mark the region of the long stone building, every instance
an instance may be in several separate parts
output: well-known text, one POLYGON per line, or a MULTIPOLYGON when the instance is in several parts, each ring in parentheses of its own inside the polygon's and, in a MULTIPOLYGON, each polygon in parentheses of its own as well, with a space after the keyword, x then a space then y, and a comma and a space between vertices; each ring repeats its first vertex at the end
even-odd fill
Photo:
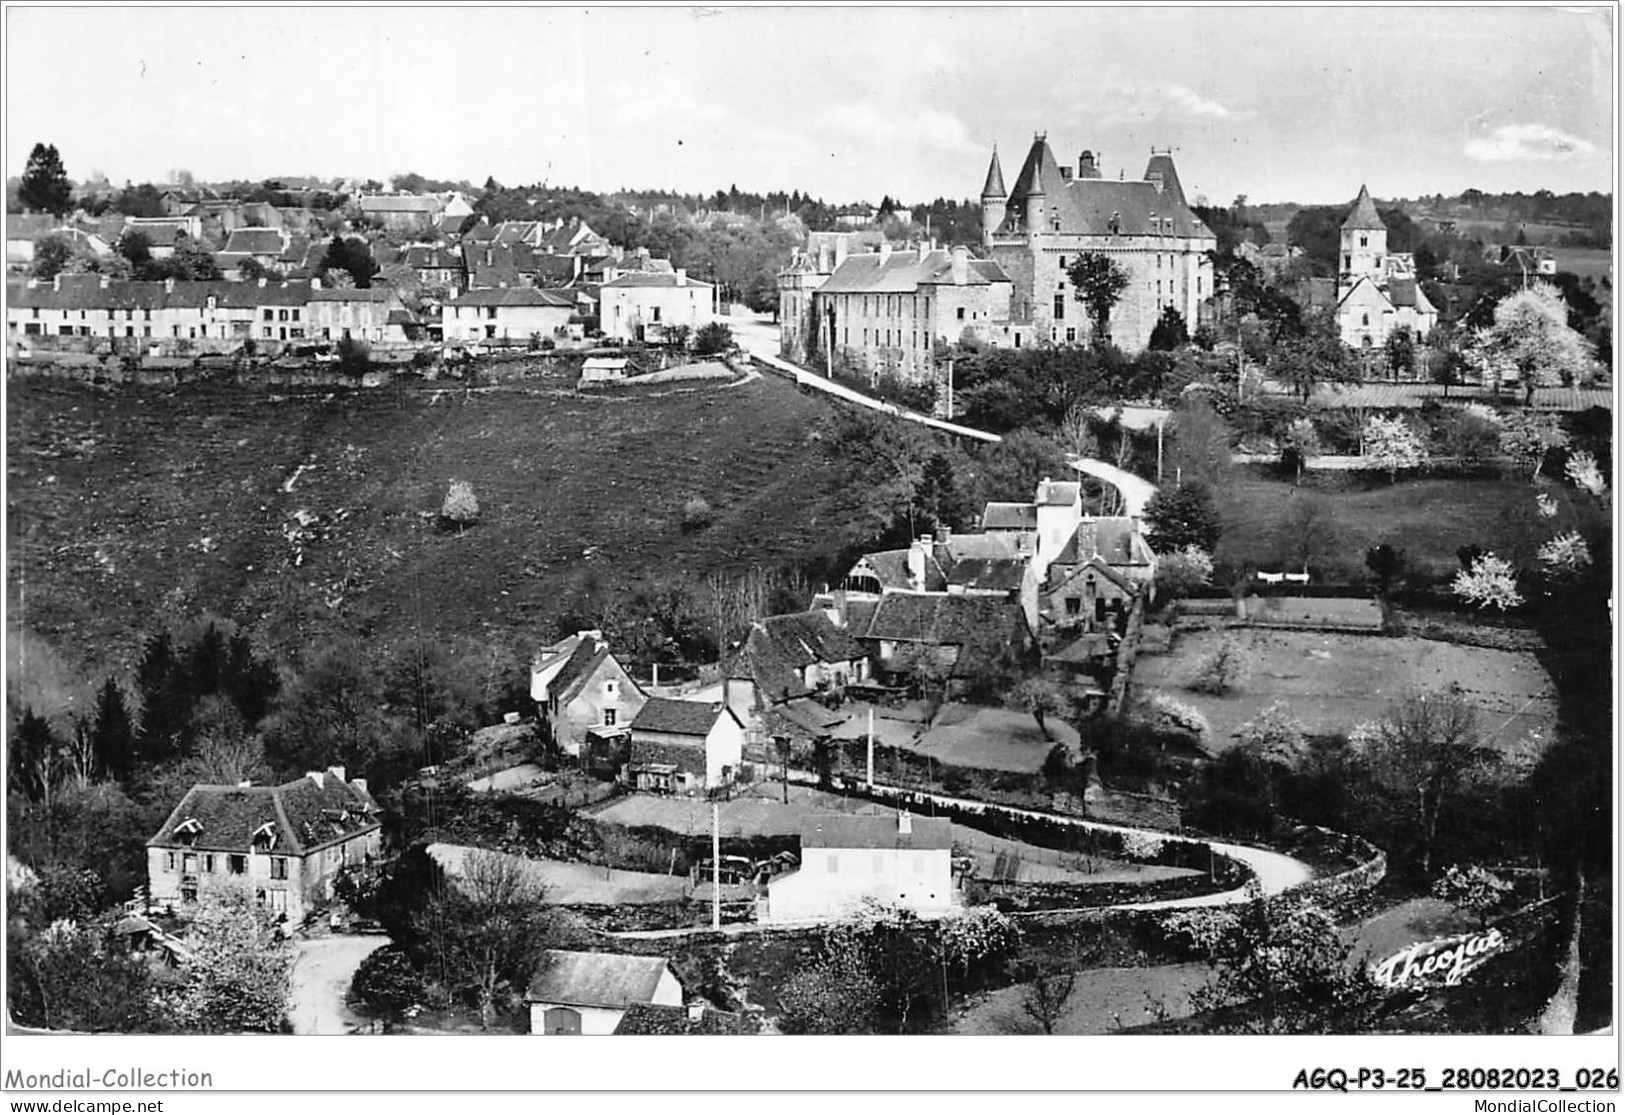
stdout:
POLYGON ((1110 317, 1111 341, 1127 351, 1143 350, 1163 309, 1173 306, 1194 329, 1201 304, 1213 295, 1213 268, 1207 253, 1216 248, 1216 238, 1187 204, 1171 155, 1153 153, 1141 180, 1105 179, 1095 153, 1083 150, 1075 168, 1058 164, 1043 133, 1037 134, 1012 188, 1007 193, 996 150, 993 155, 981 195, 985 248, 1013 284, 1010 319, 997 343, 1015 347, 1040 343, 1083 343, 1090 338, 1085 306, 1076 299, 1066 271, 1083 252, 1099 252, 1113 257, 1130 279, 1110 317))

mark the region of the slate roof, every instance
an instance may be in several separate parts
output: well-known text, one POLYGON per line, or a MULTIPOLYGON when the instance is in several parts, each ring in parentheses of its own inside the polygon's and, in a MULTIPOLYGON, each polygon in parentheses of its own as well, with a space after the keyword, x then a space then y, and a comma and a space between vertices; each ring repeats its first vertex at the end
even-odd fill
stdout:
POLYGON ((1034 505, 1069 507, 1077 503, 1080 497, 1081 489, 1081 482, 1046 480, 1038 485, 1034 505))
POLYGON ((1000 596, 918 593, 899 590, 886 590, 862 638, 960 648, 952 675, 963 678, 996 658, 1005 648, 1022 646, 1031 635, 1019 602, 1000 596))
POLYGON ((593 1008, 620 1009, 635 1003, 651 1002, 662 977, 669 971, 665 958, 603 953, 548 950, 544 954, 525 994, 526 1001, 593 1008))
POLYGON ((249 853, 254 834, 268 824, 275 836, 272 851, 297 856, 339 839, 352 837, 378 827, 379 806, 369 793, 331 773, 322 773, 320 787, 313 775, 275 787, 194 785, 147 844, 151 847, 185 847, 175 830, 193 819, 200 825, 190 846, 199 850, 249 853))
POLYGON ((179 241, 189 238, 183 228, 173 224, 127 225, 125 232, 132 231, 141 233, 151 247, 175 247, 179 241))
POLYGON ((820 610, 764 618, 754 622, 730 668, 729 677, 752 680, 769 703, 807 695, 813 691, 802 682, 803 670, 818 663, 833 664, 846 662, 864 657, 864 651, 848 632, 839 628, 820 610))
POLYGON ((985 198, 1003 198, 1007 196, 997 152, 995 147, 991 160, 981 196, 985 198))
POLYGON ((392 299, 394 292, 387 286, 376 285, 368 288, 341 288, 321 287, 310 291, 310 301, 385 303, 392 299))
POLYGON ((687 276, 674 273, 654 272, 638 272, 622 275, 602 286, 608 288, 682 288, 693 287, 711 289, 711 284, 687 276))
POLYGON ((311 247, 311 242, 309 237, 301 235, 292 235, 288 240, 279 257, 279 262, 287 266, 298 265, 304 261, 311 247))
POLYGON ((1027 558, 1002 558, 966 557, 954 561, 946 571, 946 581, 950 585, 983 591, 1015 591, 1020 588, 1029 565, 1027 558))
POLYGON ((522 287, 473 289, 446 304, 453 306, 470 306, 543 307, 574 308, 575 298, 566 292, 553 289, 522 287))
POLYGON ((1359 193, 1349 214, 1341 226, 1341 230, 1386 230, 1386 226, 1381 219, 1366 186, 1362 184, 1359 193))
POLYGON ((1037 518, 1035 506, 1030 503, 990 502, 985 505, 981 526, 983 531, 1002 530, 1031 530, 1036 529, 1037 518))
POLYGON ((1059 212, 1061 234, 1113 235, 1112 221, 1116 220, 1116 235, 1174 235, 1182 237, 1213 238, 1213 234, 1183 200, 1169 156, 1153 156, 1146 173, 1161 169, 1165 188, 1160 192, 1152 182, 1082 178, 1064 179, 1045 138, 1036 138, 1010 194, 1004 222, 996 232, 1010 234, 1025 231, 1031 195, 1042 195, 1041 228, 1050 231, 1050 210, 1059 212), (1172 226, 1161 223, 1171 219, 1172 226))
POLYGON ((437 246, 425 246, 420 245, 407 248, 402 261, 407 265, 416 269, 462 269, 464 260, 459 254, 448 248, 437 246))
POLYGON ((635 1003, 628 1007, 613 1032, 617 1035, 735 1035, 750 1032, 739 1014, 705 1008, 697 1020, 690 1020, 687 1008, 647 1003, 635 1003))
POLYGON ((62 224, 58 219, 48 214, 7 214, 5 218, 5 232, 7 240, 37 240, 48 235, 62 224))
POLYGON ((1058 565, 1073 565, 1083 563, 1098 555, 1112 565, 1150 564, 1144 547, 1134 544, 1137 534, 1133 519, 1125 517, 1100 517, 1084 519, 1053 561, 1058 565))
POLYGON ((890 815, 866 816, 843 814, 827 814, 811 817, 804 823, 800 836, 802 848, 931 850, 952 849, 952 823, 948 819, 910 816, 911 833, 905 834, 900 831, 899 818, 890 815))
MULTIPOLYGON (((874 573, 883 588, 910 589, 909 549, 872 552, 864 556, 863 560, 874 573)), ((943 591, 946 586, 946 577, 934 553, 926 556, 924 586, 927 591, 943 591)))
POLYGON ((497 226, 494 242, 499 245, 510 245, 518 243, 529 243, 536 234, 538 222, 534 221, 505 221, 497 226))
POLYGON ((588 636, 579 639, 564 665, 553 678, 549 686, 549 694, 556 694, 561 705, 573 700, 602 663, 610 657, 608 644, 588 636))
POLYGON ((719 703, 680 700, 670 698, 650 697, 634 718, 630 726, 634 732, 645 731, 700 737, 706 737, 726 708, 719 703))
POLYGON ((156 310, 173 307, 190 308, 205 306, 212 295, 219 306, 240 308, 264 306, 304 306, 312 295, 308 282, 270 283, 263 286, 256 283, 212 282, 177 282, 170 291, 164 282, 114 281, 103 287, 97 274, 61 275, 61 285, 43 284, 31 287, 26 283, 7 283, 7 301, 11 306, 59 310, 156 310))
POLYGON ((576 276, 576 257, 566 255, 540 254, 533 257, 538 282, 553 285, 562 286, 572 281, 576 276))
POLYGON ((232 253, 243 253, 251 255, 281 255, 285 247, 282 235, 278 230, 265 228, 239 228, 231 233, 223 250, 232 253))
POLYGON ((1048 587, 1047 593, 1052 594, 1058 591, 1086 570, 1094 570, 1125 593, 1132 595, 1138 591, 1135 583, 1115 569, 1101 555, 1096 555, 1078 564, 1064 563, 1058 558, 1052 566, 1059 578, 1048 587))
MULTIPOLYGON (((939 249, 934 251, 894 251, 886 254, 872 253, 848 256, 819 289, 821 293, 912 293, 921 286, 953 284, 951 251, 939 249)), ((1009 278, 994 261, 970 259, 967 275, 967 286, 985 286, 995 282, 1010 282, 1009 278)))

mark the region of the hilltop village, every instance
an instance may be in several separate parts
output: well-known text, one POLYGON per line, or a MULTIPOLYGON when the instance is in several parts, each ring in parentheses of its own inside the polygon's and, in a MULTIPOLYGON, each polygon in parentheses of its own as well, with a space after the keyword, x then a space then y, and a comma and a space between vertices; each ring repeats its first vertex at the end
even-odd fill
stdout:
POLYGON ((1352 166, 1344 205, 1275 209, 1189 197, 1167 149, 1121 167, 1038 132, 1011 176, 996 150, 932 204, 830 205, 799 194, 635 195, 402 179, 72 185, 55 149, 40 144, 6 214, 12 629, 8 693, 8 1007, 19 1028, 72 1031, 571 1034, 1576 1032, 1610 1025, 1611 263, 1583 222, 1541 221, 1526 197, 1375 199, 1352 166))

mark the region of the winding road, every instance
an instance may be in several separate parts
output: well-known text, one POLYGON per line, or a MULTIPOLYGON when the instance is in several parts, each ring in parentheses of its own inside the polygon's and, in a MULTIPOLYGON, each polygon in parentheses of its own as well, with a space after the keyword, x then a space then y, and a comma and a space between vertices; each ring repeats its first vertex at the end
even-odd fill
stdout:
POLYGON ((361 1022, 347 1007, 346 997, 355 972, 366 957, 389 942, 389 938, 381 935, 363 936, 328 936, 295 940, 296 957, 290 976, 292 987, 287 1014, 295 1033, 303 1035, 346 1035, 361 1022))

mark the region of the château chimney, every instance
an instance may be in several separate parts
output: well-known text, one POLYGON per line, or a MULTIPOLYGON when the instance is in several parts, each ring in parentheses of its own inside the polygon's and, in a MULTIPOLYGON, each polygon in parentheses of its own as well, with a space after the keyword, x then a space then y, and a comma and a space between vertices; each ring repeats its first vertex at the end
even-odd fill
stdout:
POLYGON ((1096 153, 1086 149, 1080 153, 1077 177, 1081 179, 1097 179, 1101 177, 1098 160, 1096 153))

